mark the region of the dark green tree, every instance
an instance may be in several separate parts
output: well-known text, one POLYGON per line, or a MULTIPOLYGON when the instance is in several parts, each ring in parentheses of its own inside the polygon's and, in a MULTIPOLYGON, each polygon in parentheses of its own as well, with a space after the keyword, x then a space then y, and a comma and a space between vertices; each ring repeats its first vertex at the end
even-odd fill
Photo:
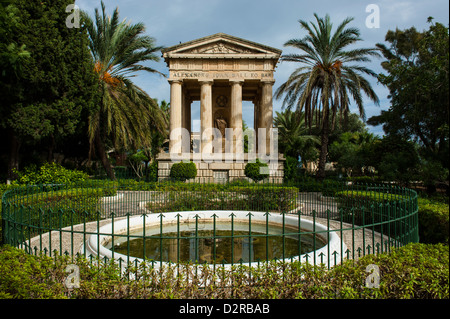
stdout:
POLYGON ((374 146, 378 138, 373 134, 366 131, 361 132, 345 132, 340 135, 339 139, 335 141, 330 145, 329 154, 330 161, 337 163, 337 168, 344 170, 349 177, 353 174, 365 174, 370 173, 370 167, 373 167, 373 162, 370 157, 371 153, 370 151, 374 146))
MULTIPOLYGON (((448 160, 449 144, 449 28, 439 23, 431 23, 429 29, 419 33, 414 27, 409 29, 403 30, 388 31, 385 38, 387 44, 377 44, 386 59, 382 64, 387 74, 380 74, 379 78, 380 82, 388 87, 390 94, 391 105, 387 111, 382 111, 380 115, 371 117, 367 123, 373 125, 383 125, 383 129, 388 136, 395 136, 407 140, 411 140, 419 144, 425 180, 430 180, 430 172, 436 172, 435 179, 440 179, 447 174, 447 185, 449 164, 448 160)), ((429 22, 433 22, 430 17, 429 22)))
MULTIPOLYGON (((51 160, 53 151, 57 143, 74 132, 79 124, 83 109, 92 109, 96 98, 97 90, 92 61, 89 56, 87 35, 83 28, 68 28, 66 24, 66 7, 74 0, 48 0, 36 1, 16 0, 9 8, 8 19, 1 24, 9 24, 10 29, 8 35, 9 47, 14 44, 10 55, 23 56, 25 51, 29 53, 26 59, 17 60, 9 64, 9 68, 2 68, 0 83, 0 93, 2 100, 0 107, 0 126, 4 131, 10 144, 8 152, 8 177, 13 178, 15 169, 19 169, 21 146, 26 144, 31 145, 38 143, 45 146, 51 160)), ((2 56, 2 67, 6 56, 2 56)))

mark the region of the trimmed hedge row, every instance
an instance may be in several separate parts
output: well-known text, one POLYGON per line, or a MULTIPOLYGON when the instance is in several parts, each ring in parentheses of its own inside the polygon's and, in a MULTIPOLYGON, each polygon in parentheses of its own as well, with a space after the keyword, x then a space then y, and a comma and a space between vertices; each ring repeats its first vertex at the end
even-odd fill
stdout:
POLYGON ((31 256, 20 250, 6 246, 0 247, 0 298, 34 298, 87 298, 91 299, 144 298, 199 298, 216 299, 225 298, 278 299, 299 298, 314 299, 318 298, 369 299, 436 299, 449 298, 449 255, 448 246, 442 245, 410 244, 404 247, 396 249, 389 254, 368 255, 355 262, 350 260, 329 270, 304 264, 272 262, 266 267, 252 268, 252 276, 244 275, 249 272, 246 266, 236 266, 233 272, 223 271, 218 267, 215 273, 211 272, 198 276, 196 272, 185 265, 181 266, 181 276, 174 275, 177 266, 166 268, 163 274, 138 266, 128 268, 129 273, 138 274, 137 280, 121 276, 117 266, 110 263, 105 264, 101 267, 91 267, 90 262, 81 257, 73 261, 68 257, 31 256), (72 262, 80 267, 80 288, 69 291, 64 285, 64 281, 67 276, 65 269, 72 262), (365 270, 369 264, 377 265, 380 270, 379 288, 368 288, 365 284, 368 274, 365 270), (224 287, 220 284, 203 286, 211 278, 228 280, 231 284, 224 287), (185 279, 187 273, 190 280, 185 279))
POLYGON ((419 209, 418 213, 420 242, 433 244, 440 243, 449 243, 449 206, 448 202, 443 202, 438 200, 432 199, 419 198, 418 201, 419 209))
POLYGON ((170 192, 166 200, 159 203, 151 202, 147 204, 147 208, 155 213, 170 211, 218 210, 245 210, 286 212, 296 208, 298 193, 298 189, 291 187, 251 187, 231 186, 225 190, 219 191, 214 188, 210 189, 188 190, 182 190, 170 192))

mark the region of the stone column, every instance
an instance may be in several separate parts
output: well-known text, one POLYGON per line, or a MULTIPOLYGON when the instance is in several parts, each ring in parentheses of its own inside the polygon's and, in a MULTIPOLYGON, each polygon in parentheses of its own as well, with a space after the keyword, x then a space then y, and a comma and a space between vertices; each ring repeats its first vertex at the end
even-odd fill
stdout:
POLYGON ((183 127, 186 128, 191 134, 191 99, 189 95, 188 94, 184 94, 183 103, 183 127))
POLYGON ((253 101, 254 105, 254 127, 255 141, 256 145, 255 146, 255 151, 259 150, 258 149, 258 129, 260 126, 261 125, 260 120, 261 116, 260 115, 260 97, 259 99, 260 92, 258 92, 253 101))
MULTIPOLYGON (((170 93, 170 134, 172 134, 172 131, 182 127, 182 80, 168 80, 171 86, 170 93)), ((169 145, 169 153, 181 153, 181 143, 179 143, 181 139, 181 132, 177 132, 180 133, 170 138, 169 145), (180 146, 175 149, 175 145, 180 146)))
POLYGON ((242 89, 243 81, 231 81, 231 121, 230 126, 233 130, 233 134, 235 142, 233 149, 234 153, 238 154, 242 154, 244 152, 243 145, 242 122, 242 89))
POLYGON ((207 80, 205 81, 199 81, 201 86, 200 107, 200 122, 201 120, 200 127, 201 125, 200 133, 201 147, 201 151, 203 151, 204 147, 209 144, 210 146, 212 139, 212 130, 211 134, 207 134, 207 136, 203 136, 203 132, 207 129, 213 128, 212 111, 212 88, 213 80, 207 80))
POLYGON ((270 130, 273 124, 273 107, 272 102, 273 104, 272 95, 273 97, 272 88, 275 80, 267 80, 262 82, 262 88, 260 110, 261 108, 260 115, 260 127, 266 129, 266 154, 270 153, 270 130))

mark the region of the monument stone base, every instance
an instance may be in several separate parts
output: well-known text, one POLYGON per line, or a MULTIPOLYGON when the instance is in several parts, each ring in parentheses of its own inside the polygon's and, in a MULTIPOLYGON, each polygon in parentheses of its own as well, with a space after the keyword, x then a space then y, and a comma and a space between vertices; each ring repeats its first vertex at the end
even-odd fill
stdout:
MULTIPOLYGON (((221 183, 230 182, 236 180, 247 180, 251 182, 251 180, 245 176, 244 170, 247 163, 249 162, 247 154, 244 154, 243 160, 239 161, 235 160, 231 162, 221 161, 205 161, 195 157, 197 154, 190 154, 189 160, 195 163, 197 170, 197 177, 186 182, 213 183, 221 183)), ((281 154, 275 158, 271 158, 267 160, 269 168, 269 177, 260 182, 282 183, 284 175, 284 165, 285 159, 281 154)), ((158 164, 158 180, 161 181, 170 179, 170 170, 173 164, 177 162, 171 158, 170 153, 160 153, 157 158, 158 164)))

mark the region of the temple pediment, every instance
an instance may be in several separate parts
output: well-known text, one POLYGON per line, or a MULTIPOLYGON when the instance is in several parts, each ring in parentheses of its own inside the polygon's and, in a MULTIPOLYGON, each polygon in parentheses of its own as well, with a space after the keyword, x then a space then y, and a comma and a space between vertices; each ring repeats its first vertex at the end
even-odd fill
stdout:
POLYGON ((162 50, 163 56, 166 60, 173 58, 240 58, 244 57, 249 58, 269 58, 278 59, 281 53, 280 50, 250 41, 222 33, 218 33, 210 36, 187 42, 167 48, 162 50))

